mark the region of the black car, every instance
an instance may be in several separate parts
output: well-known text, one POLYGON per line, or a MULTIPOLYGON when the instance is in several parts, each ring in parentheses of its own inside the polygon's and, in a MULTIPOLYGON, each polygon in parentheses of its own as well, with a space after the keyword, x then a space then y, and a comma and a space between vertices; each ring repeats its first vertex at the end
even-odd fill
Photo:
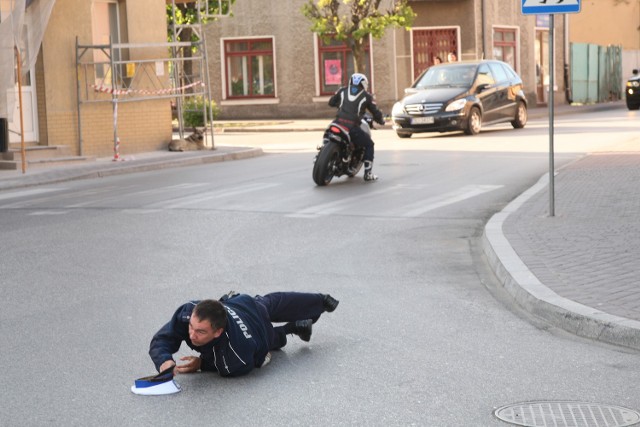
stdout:
POLYGON ((637 69, 633 69, 633 76, 627 80, 625 94, 626 92, 626 104, 629 110, 638 110, 640 107, 640 75, 637 69))
POLYGON ((406 96, 394 105, 392 112, 393 127, 399 137, 408 139, 413 133, 430 132, 443 132, 461 130, 470 135, 478 134, 484 125, 506 122, 510 122, 514 128, 523 128, 527 121, 527 103, 523 89, 522 80, 508 64, 494 59, 470 62, 458 62, 435 65, 425 70, 410 88, 405 90, 406 96))

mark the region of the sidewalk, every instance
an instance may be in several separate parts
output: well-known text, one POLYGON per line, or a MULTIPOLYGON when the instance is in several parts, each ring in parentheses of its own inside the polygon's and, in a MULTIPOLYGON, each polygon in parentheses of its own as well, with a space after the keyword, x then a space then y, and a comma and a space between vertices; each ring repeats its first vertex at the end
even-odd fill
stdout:
POLYGON ((518 306, 556 326, 579 336, 640 350, 640 192, 637 187, 640 180, 640 137, 634 141, 635 150, 630 152, 592 154, 559 170, 555 178, 555 216, 550 218, 548 179, 547 174, 535 185, 490 219, 485 228, 483 246, 486 255, 501 284, 518 306))
MULTIPOLYGON (((549 200, 546 176, 497 214, 486 224, 483 240, 483 247, 491 266, 503 287, 520 307, 558 327, 584 337, 640 350, 640 208, 640 137, 637 145, 627 153, 593 154, 573 163, 559 171, 555 179, 555 194, 558 201, 554 218, 548 216, 549 200)), ((93 163, 30 171, 23 175, 20 171, 0 171, 0 191, 77 179, 89 178, 246 158, 262 155, 262 149, 250 148, 219 147, 212 151, 177 153, 165 151, 126 156, 126 160, 115 162, 110 159, 100 159, 93 163)), ((272 120, 245 122, 227 122, 224 132, 258 132, 323 131, 329 120, 272 120)), ((579 112, 621 108, 623 104, 618 102, 583 107, 561 106, 555 108, 555 116, 579 112)), ((546 107, 529 110, 530 119, 549 117, 546 107)))

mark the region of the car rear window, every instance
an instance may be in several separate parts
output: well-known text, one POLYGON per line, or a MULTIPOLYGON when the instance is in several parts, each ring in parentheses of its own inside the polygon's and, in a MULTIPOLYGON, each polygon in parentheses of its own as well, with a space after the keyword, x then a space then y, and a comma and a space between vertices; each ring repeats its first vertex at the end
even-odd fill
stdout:
POLYGON ((477 83, 478 85, 482 84, 486 84, 491 85, 495 84, 495 79, 492 74, 487 64, 481 64, 479 68, 478 73, 477 83))
POLYGON ((497 63, 488 63, 489 66, 496 81, 496 82, 501 83, 508 82, 509 78, 506 73, 504 68, 499 64, 497 63))

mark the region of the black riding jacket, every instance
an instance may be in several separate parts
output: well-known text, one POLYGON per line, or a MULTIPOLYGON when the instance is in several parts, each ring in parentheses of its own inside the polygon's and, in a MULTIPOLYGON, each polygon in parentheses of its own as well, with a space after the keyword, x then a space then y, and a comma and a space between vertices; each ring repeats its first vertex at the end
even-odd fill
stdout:
POLYGON ((177 309, 171 320, 160 329, 153 337, 150 346, 149 354, 157 369, 166 361, 173 359, 172 355, 178 351, 183 341, 192 349, 200 353, 202 371, 216 371, 222 376, 238 376, 250 372, 253 368, 262 366, 269 349, 265 321, 260 314, 254 300, 251 296, 241 294, 226 300, 223 304, 227 311, 227 325, 223 333, 217 338, 202 346, 197 346, 192 343, 189 337, 189 321, 194 308, 199 301, 192 301, 183 305, 177 309))
POLYGON ((329 100, 329 106, 338 108, 337 117, 337 121, 350 129, 354 127, 359 126, 364 115, 367 110, 372 114, 374 120, 380 124, 384 124, 384 118, 382 113, 378 108, 372 95, 362 88, 349 85, 349 86, 340 88, 329 100))

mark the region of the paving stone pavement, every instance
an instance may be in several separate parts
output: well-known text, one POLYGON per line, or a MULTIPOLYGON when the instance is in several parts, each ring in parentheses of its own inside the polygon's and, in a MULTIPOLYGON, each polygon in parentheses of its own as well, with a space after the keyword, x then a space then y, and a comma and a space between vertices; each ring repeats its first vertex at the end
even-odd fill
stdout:
MULTIPOLYGON (((557 326, 584 337, 640 350, 640 152, 632 152, 591 154, 561 169, 555 178, 554 216, 550 216, 548 176, 543 179, 490 220, 485 229, 484 244, 485 252, 504 287, 521 307, 557 326)), ((640 137, 635 142, 635 147, 640 147, 640 137)))

